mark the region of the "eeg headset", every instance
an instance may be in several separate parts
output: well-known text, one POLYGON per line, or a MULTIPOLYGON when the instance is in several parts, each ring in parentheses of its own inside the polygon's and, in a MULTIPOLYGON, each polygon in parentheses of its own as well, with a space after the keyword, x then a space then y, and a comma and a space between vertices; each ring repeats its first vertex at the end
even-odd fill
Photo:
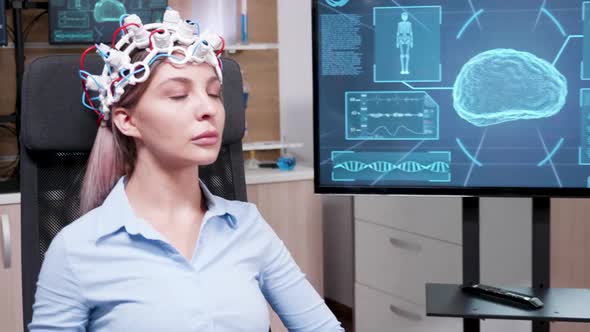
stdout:
POLYGON ((198 24, 189 20, 182 20, 179 12, 168 7, 164 14, 162 23, 154 23, 143 25, 138 15, 123 15, 120 19, 120 27, 114 32, 111 46, 100 44, 93 45, 84 51, 81 56, 79 73, 83 86, 82 102, 84 106, 94 111, 99 117, 98 123, 109 120, 110 107, 120 100, 128 84, 134 85, 146 81, 150 74, 150 66, 158 59, 165 57, 174 64, 181 65, 191 62, 196 63, 207 63, 214 67, 218 79, 222 82, 222 65, 219 58, 225 47, 224 39, 219 35, 208 32, 201 33, 198 24), (93 75, 84 70, 84 62, 86 55, 94 50, 106 61, 101 75, 93 75), (141 61, 132 63, 130 54, 136 50, 149 50, 147 56, 141 61), (89 91, 98 91, 98 96, 90 97, 89 91), (95 107, 94 101, 100 101, 99 108, 95 107), (124 35, 117 41, 120 34, 124 35))

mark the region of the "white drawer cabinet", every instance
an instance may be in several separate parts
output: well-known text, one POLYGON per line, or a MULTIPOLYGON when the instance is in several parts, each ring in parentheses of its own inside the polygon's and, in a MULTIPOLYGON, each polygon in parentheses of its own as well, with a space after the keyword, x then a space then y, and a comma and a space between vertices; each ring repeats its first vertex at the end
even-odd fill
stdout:
POLYGON ((460 283, 462 279, 461 198, 420 197, 357 196, 354 198, 355 238, 355 332, 380 331, 431 332, 451 332, 462 331, 462 319, 425 317, 425 284, 430 282, 447 283, 460 283))
POLYGON ((424 237, 374 224, 368 223, 358 219, 355 224, 356 262, 356 278, 358 282, 362 283, 419 304, 425 304, 425 283, 429 282, 442 283, 460 283, 462 275, 461 246, 454 244, 424 237))
POLYGON ((382 332, 387 331, 420 332, 455 332, 462 331, 462 320, 449 318, 440 318, 426 317, 424 313, 425 310, 423 305, 417 305, 391 296, 357 283, 355 287, 355 332, 382 332))
POLYGON ((22 302, 21 256, 20 219, 20 204, 0 204, 0 330, 7 332, 23 332, 22 302))
POLYGON ((380 196, 359 196, 354 199, 355 218, 414 233, 447 241, 458 244, 462 244, 461 233, 461 199, 457 198, 437 197, 402 197, 380 196))

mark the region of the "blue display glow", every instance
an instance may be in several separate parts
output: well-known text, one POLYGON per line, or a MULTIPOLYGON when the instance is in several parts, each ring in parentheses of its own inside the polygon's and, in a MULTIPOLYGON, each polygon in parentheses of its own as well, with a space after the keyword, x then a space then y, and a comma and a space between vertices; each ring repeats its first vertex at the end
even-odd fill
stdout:
POLYGON ((555 67, 548 62, 528 52, 522 52, 510 49, 493 49, 479 54, 468 61, 462 68, 455 82, 453 91, 454 107, 460 117, 477 126, 487 126, 515 120, 534 119, 554 116, 564 106, 567 94, 567 80, 555 67))
POLYGON ((418 190, 435 188, 465 193, 469 190, 494 190, 529 193, 535 190, 573 189, 588 191, 590 174, 590 26, 590 0, 540 1, 536 0, 486 1, 456 0, 379 0, 357 1, 316 0, 314 13, 315 81, 316 143, 315 154, 317 186, 340 192, 384 192, 389 189, 418 190))

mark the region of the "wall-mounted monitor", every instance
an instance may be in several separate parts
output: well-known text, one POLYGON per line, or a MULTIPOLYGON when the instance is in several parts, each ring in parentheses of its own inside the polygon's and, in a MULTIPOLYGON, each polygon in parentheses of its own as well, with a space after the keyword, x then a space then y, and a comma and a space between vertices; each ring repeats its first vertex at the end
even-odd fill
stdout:
POLYGON ((572 0, 549 1, 529 0, 494 1, 456 0, 364 0, 313 0, 314 127, 316 191, 322 193, 352 193, 510 196, 590 196, 590 1, 572 0))
POLYGON ((146 23, 161 22, 165 10, 167 6, 167 0, 50 0, 49 5, 49 12, 50 32, 49 41, 53 44, 69 44, 102 42, 110 44, 113 32, 119 27, 121 16, 125 14, 136 14, 146 23))

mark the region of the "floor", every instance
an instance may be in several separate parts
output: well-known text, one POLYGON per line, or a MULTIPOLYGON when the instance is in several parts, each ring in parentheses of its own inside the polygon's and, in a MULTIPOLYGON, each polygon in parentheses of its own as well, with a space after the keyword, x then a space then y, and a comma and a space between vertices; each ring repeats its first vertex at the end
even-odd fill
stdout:
POLYGON ((353 327, 352 320, 350 319, 342 318, 338 317, 339 320, 342 324, 342 326, 346 332, 351 332, 353 331, 353 327))
POLYGON ((352 322, 353 313, 352 308, 329 299, 325 299, 327 305, 337 318, 341 322, 342 326, 346 332, 353 332, 353 320, 352 322))

